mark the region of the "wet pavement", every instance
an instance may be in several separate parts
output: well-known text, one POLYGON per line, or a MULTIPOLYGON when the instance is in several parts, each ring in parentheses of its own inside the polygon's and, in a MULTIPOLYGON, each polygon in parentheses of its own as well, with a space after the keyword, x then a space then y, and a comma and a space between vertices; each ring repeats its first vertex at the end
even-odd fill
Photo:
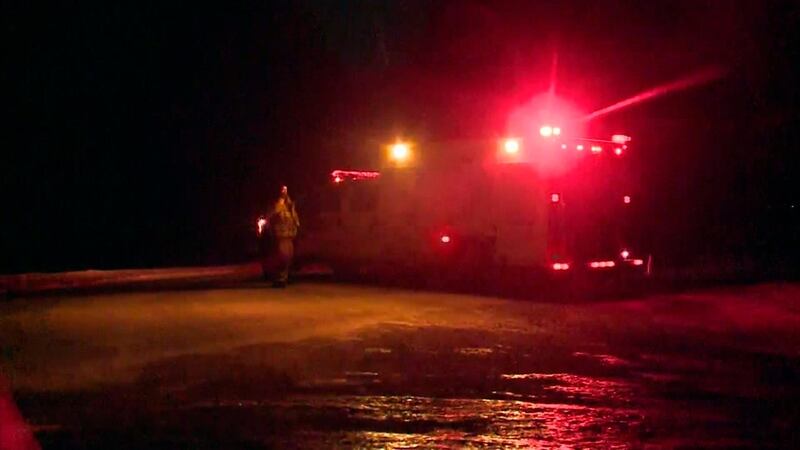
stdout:
POLYGON ((44 448, 729 448, 800 448, 800 286, 765 285, 742 288, 724 288, 643 298, 574 302, 537 302, 324 284, 302 284, 283 291, 252 284, 230 289, 116 294, 16 300, 0 304, 0 366, 13 388, 15 400, 44 448))

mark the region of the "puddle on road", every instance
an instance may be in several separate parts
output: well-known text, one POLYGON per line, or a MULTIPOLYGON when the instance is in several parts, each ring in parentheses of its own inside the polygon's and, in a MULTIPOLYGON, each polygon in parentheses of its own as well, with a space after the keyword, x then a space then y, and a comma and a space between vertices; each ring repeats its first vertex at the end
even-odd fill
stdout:
POLYGON ((634 388, 630 383, 566 373, 547 374, 537 373, 528 373, 524 374, 501 374, 502 379, 519 381, 520 380, 528 380, 542 384, 542 390, 566 394, 571 401, 583 401, 612 402, 616 403, 623 402, 630 402, 634 395, 634 388))
MULTIPOLYGON (((635 437, 642 420, 641 413, 631 409, 592 407, 564 404, 547 404, 508 400, 478 399, 443 399, 424 397, 385 396, 304 396, 263 406, 284 411, 278 414, 302 414, 305 423, 319 423, 322 419, 330 429, 325 433, 309 430, 297 430, 304 438, 304 444, 313 447, 328 443, 365 448, 453 448, 476 447, 488 448, 509 447, 537 448, 590 446, 607 448, 626 447, 635 437)), ((293 433, 286 442, 297 438, 293 433)))
POLYGON ((364 349, 364 353, 367 354, 390 354, 392 353, 392 349, 379 347, 368 347, 364 349))
MULTIPOLYGON (((120 399, 148 398, 148 407, 161 408, 145 419, 150 434, 175 439, 175 430, 190 428, 187 439, 197 439, 196 432, 209 432, 210 448, 225 447, 224 438, 258 443, 253 447, 300 448, 635 448, 646 446, 669 448, 690 444, 703 448, 721 443, 740 444, 742 417, 752 422, 750 403, 739 403, 739 396, 726 397, 703 390, 703 379, 686 377, 698 372, 694 359, 648 354, 622 359, 611 349, 580 352, 590 347, 559 346, 557 341, 540 345, 525 335, 491 336, 462 330, 424 329, 381 334, 343 341, 317 341, 249 347, 233 354, 175 358, 150 367, 141 378, 140 389, 155 389, 124 394, 120 399), (140 393, 159 392, 166 397, 154 399, 140 393)), ((90 415, 73 411, 74 402, 64 402, 65 414, 77 417, 90 415)), ((109 435, 116 431, 119 421, 109 419, 109 435)))
POLYGON ((491 348, 475 347, 464 347, 462 348, 458 348, 454 349, 454 352, 464 355, 473 356, 486 356, 491 354, 495 351, 491 348))
POLYGON ((595 359, 606 365, 613 366, 629 366, 633 364, 631 362, 615 356, 607 354, 592 354, 584 352, 575 352, 571 355, 578 357, 584 357, 588 358, 595 359))

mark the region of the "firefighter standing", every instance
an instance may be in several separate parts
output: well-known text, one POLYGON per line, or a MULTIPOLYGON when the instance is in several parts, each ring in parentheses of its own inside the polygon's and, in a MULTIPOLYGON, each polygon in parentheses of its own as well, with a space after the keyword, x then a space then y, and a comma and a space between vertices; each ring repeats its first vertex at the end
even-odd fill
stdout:
POLYGON ((294 254, 294 240, 297 234, 299 226, 299 219, 293 202, 288 194, 288 187, 282 186, 280 195, 275 203, 269 219, 270 229, 274 239, 274 254, 276 262, 276 269, 273 283, 275 287, 285 287, 288 281, 289 271, 294 254))

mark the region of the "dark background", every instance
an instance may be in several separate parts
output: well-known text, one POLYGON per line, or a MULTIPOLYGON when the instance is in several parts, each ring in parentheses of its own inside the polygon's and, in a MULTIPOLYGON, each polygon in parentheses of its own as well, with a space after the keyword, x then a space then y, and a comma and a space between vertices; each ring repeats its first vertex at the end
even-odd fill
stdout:
POLYGON ((379 144, 398 134, 440 139, 498 135, 511 109, 548 88, 552 54, 559 53, 557 92, 590 111, 711 64, 727 69, 724 79, 636 106, 596 121, 594 132, 623 128, 636 138, 637 161, 649 193, 641 216, 655 252, 670 264, 712 258, 754 259, 767 266, 796 264, 800 194, 798 190, 798 35, 800 7, 791 1, 463 1, 373 1, 271 2, 70 2, 5 7, 2 17, 4 75, 0 234, 0 273, 55 270, 219 263, 242 260, 254 215, 265 208, 281 181, 289 183, 298 198, 327 182, 330 169, 363 166, 379 144))

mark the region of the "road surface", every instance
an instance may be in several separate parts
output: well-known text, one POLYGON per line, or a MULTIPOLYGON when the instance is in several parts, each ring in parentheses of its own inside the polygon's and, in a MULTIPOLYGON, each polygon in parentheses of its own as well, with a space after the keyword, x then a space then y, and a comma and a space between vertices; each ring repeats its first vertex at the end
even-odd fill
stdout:
POLYGON ((0 366, 20 410, 44 448, 432 448, 526 448, 642 448, 707 447, 800 448, 800 286, 772 285, 715 289, 643 298, 568 303, 519 301, 482 297, 312 283, 276 290, 254 283, 223 289, 105 294, 18 299, 0 303, 0 366))

